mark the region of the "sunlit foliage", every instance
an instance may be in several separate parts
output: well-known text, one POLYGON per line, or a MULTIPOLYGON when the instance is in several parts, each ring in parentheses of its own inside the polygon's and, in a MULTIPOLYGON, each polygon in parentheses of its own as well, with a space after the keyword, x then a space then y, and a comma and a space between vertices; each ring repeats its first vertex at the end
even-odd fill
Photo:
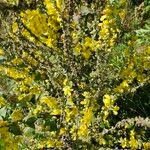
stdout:
POLYGON ((105 149, 150 149, 150 118, 149 120, 150 92, 150 33, 150 4, 147 0, 136 2, 132 0, 89 0, 85 1, 63 0, 29 0, 19 1, 5 0, 0 7, 1 28, 0 33, 0 78, 2 85, 0 85, 0 149, 9 150, 47 149, 45 148, 62 149, 105 149))

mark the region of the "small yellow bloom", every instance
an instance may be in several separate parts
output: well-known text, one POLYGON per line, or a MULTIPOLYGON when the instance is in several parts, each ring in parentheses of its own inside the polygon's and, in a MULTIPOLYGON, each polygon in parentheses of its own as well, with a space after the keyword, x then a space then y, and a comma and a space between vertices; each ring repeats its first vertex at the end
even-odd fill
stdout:
POLYGON ((105 20, 107 16, 106 15, 102 15, 104 16, 101 16, 100 20, 103 21, 105 20))
POLYGON ((1 108, 4 104, 5 106, 5 100, 1 95, 0 98, 0 106, 1 108))
POLYGON ((108 16, 112 11, 110 8, 107 8, 103 10, 103 13, 108 16))
POLYGON ((61 10, 62 4, 62 0, 56 0, 56 5, 59 10, 61 10))
POLYGON ((50 108, 57 108, 58 104, 57 106, 57 102, 55 98, 53 97, 48 96, 46 97, 47 96, 43 97, 40 99, 41 104, 42 103, 48 104, 46 105, 50 108))
POLYGON ((60 115, 61 114, 61 110, 59 109, 53 109, 51 113, 51 115, 60 115))
POLYGON ((55 143, 54 141, 50 140, 46 142, 47 147, 50 148, 54 147, 55 143))
POLYGON ((121 11, 119 14, 119 15, 121 19, 121 20, 125 19, 125 15, 126 15, 125 11, 121 11))
POLYGON ((102 137, 100 137, 99 140, 99 144, 101 145, 105 145, 106 144, 106 140, 102 137))
POLYGON ((86 137, 88 134, 88 129, 87 125, 83 124, 81 124, 78 130, 78 136, 81 137, 86 137))
POLYGON ((74 55, 77 56, 81 54, 81 50, 82 48, 81 44, 77 44, 74 49, 74 55))
POLYGON ((17 32, 18 28, 18 25, 15 21, 12 25, 12 29, 14 33, 17 32))
POLYGON ((111 102, 111 98, 107 93, 105 96, 104 94, 103 101, 105 106, 108 107, 110 106, 111 102))
POLYGON ((106 110, 107 111, 104 111, 103 121, 106 121, 107 118, 109 114, 110 113, 106 110))
POLYGON ((4 51, 0 48, 0 56, 4 55, 4 51))
POLYGON ((38 105, 37 106, 33 111, 34 116, 35 115, 41 111, 42 110, 42 106, 38 105))
POLYGON ((150 148, 150 142, 144 142, 143 144, 144 150, 149 150, 150 148))
POLYGON ((53 47, 53 40, 51 38, 47 38, 49 39, 46 39, 45 44, 50 47, 53 47))
POLYGON ((126 80, 122 82, 120 86, 123 88, 125 88, 129 86, 128 83, 128 81, 126 80))
POLYGON ((80 104, 84 105, 88 105, 90 101, 89 99, 85 99, 81 101, 80 104))
POLYGON ((70 96, 67 100, 67 105, 74 106, 74 105, 73 101, 71 97, 70 96))
POLYGON ((82 95, 86 98, 90 98, 91 96, 90 92, 86 92, 86 90, 82 95))
POLYGON ((61 128, 59 134, 60 135, 64 135, 62 134, 66 133, 66 129, 65 128, 61 128))
POLYGON ((121 138, 120 141, 122 148, 126 148, 128 146, 128 142, 126 138, 122 139, 124 138, 121 138))
POLYGON ((19 121, 23 118, 23 114, 21 110, 14 110, 12 114, 11 113, 11 117, 14 122, 19 121))
POLYGON ((133 130, 130 131, 130 136, 133 137, 135 136, 135 131, 133 130))
POLYGON ((6 135, 6 137, 9 136, 9 127, 4 127, 6 126, 0 128, 0 137, 3 136, 5 137, 6 135))
POLYGON ((113 114, 116 115, 118 114, 119 107, 118 106, 114 106, 113 110, 113 114))
POLYGON ((91 55, 91 54, 90 50, 89 50, 82 52, 83 56, 85 59, 89 59, 91 55))
POLYGON ((138 141, 134 138, 130 138, 129 144, 132 150, 133 149, 137 149, 138 147, 138 141))
POLYGON ((8 124, 8 122, 6 121, 0 120, 0 127, 7 126, 8 124))
POLYGON ((91 122, 93 118, 93 112, 91 107, 89 108, 88 109, 84 111, 84 115, 82 121, 83 123, 89 125, 91 122))
POLYGON ((73 88, 72 90, 70 86, 66 86, 63 88, 64 94, 64 95, 69 96, 71 96, 71 91, 73 91, 73 88))

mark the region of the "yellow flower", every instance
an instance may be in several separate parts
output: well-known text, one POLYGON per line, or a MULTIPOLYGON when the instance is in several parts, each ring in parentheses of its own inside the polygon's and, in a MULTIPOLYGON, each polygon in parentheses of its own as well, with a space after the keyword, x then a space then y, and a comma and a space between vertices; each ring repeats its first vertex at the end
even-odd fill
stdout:
POLYGON ((105 106, 108 107, 110 106, 111 102, 111 98, 107 93, 105 96, 104 94, 103 101, 105 106))
POLYGON ((105 145, 106 144, 106 140, 103 138, 99 138, 99 144, 101 145, 105 145))
POLYGON ((1 108, 4 104, 5 106, 5 100, 1 95, 0 98, 0 106, 1 108))
POLYGON ((60 135, 62 135, 66 133, 66 129, 65 128, 61 128, 59 134, 60 135))
POLYGON ((143 144, 144 150, 149 150, 150 148, 150 142, 144 142, 143 144))
POLYGON ((104 16, 101 16, 100 20, 103 21, 105 20, 107 16, 106 15, 102 15, 104 16))
POLYGON ((100 34, 104 40, 109 34, 109 29, 107 28, 101 28, 100 33, 100 34), (104 36, 104 37, 103 38, 103 36, 104 36))
POLYGON ((59 10, 61 9, 62 5, 62 0, 56 0, 56 5, 59 10))
POLYGON ((67 105, 74 106, 74 104, 72 100, 73 99, 69 97, 67 100, 67 105))
POLYGON ((49 39, 46 39, 45 44, 50 47, 53 47, 53 40, 51 38, 47 38, 49 39))
POLYGON ((11 117, 14 122, 19 121, 23 118, 23 114, 21 110, 14 110, 12 114, 11 113, 11 117))
POLYGON ((88 107, 90 100, 89 99, 85 99, 81 101, 80 104, 85 105, 87 105, 88 107))
POLYGON ((0 128, 8 125, 8 122, 6 121, 0 120, 0 128))
POLYGON ((91 107, 86 110, 84 110, 84 115, 82 121, 82 122, 88 126, 91 122, 93 118, 93 112, 91 107))
POLYGON ((4 51, 0 48, 0 56, 4 55, 4 51))
POLYGON ((93 41, 93 39, 89 37, 85 37, 85 43, 83 45, 88 48, 89 46, 90 48, 94 45, 92 45, 93 41))
POLYGON ((86 98, 90 98, 91 96, 90 92, 86 92, 86 90, 82 95, 86 98))
POLYGON ((42 110, 42 106, 38 105, 37 106, 33 111, 34 116, 35 115, 42 110))
POLYGON ((44 3, 47 9, 49 14, 55 14, 53 13, 57 11, 54 9, 54 5, 48 0, 44 0, 44 3))
POLYGON ((135 136, 135 131, 133 130, 130 131, 130 136, 133 137, 135 136))
POLYGON ((122 148, 126 148, 128 146, 128 142, 126 138, 122 139, 124 138, 121 138, 120 141, 122 148))
POLYGON ((76 107, 75 106, 70 109, 68 108, 65 109, 66 115, 66 122, 69 122, 71 118, 72 119, 75 118, 75 117, 78 113, 78 111, 76 107))
POLYGON ((9 137, 9 127, 1 127, 0 130, 0 137, 3 136, 6 138, 7 137, 9 137))
POLYGON ((71 96, 71 91, 73 91, 73 88, 72 90, 70 86, 66 86, 63 88, 64 94, 64 95, 69 96, 71 96))
POLYGON ((37 8, 36 10, 27 10, 23 13, 21 14, 22 18, 22 20, 26 25, 30 30, 31 28, 32 33, 33 33, 37 36, 41 36, 42 34, 47 32, 48 28, 47 22, 46 19, 46 15, 41 13, 40 12, 37 8))
POLYGON ((81 137, 86 137, 88 134, 88 128, 86 124, 81 124, 78 130, 78 136, 81 137))
POLYGON ((134 138, 130 138, 129 144, 131 148, 132 149, 136 150, 138 147, 138 141, 134 138))
POLYGON ((108 20, 104 20, 103 23, 104 27, 108 27, 109 21, 108 20))
POLYGON ((68 79, 66 77, 63 82, 63 85, 66 86, 68 82, 68 79))
POLYGON ((135 138, 135 132, 136 131, 132 130, 130 132, 130 139, 129 144, 132 150, 133 149, 137 149, 138 147, 138 142, 135 138))
POLYGON ((122 21, 124 18, 125 20, 125 16, 126 14, 124 10, 120 12, 119 15, 122 21))
POLYGON ((12 29, 14 33, 17 32, 18 28, 18 25, 15 21, 12 25, 12 29))
POLYGON ((48 140, 46 143, 47 147, 50 148, 54 147, 55 146, 55 142, 51 140, 48 140))
POLYGON ((107 9, 106 7, 103 11, 104 14, 108 16, 109 16, 112 11, 109 7, 107 9))
POLYGON ((90 50, 89 50, 82 52, 83 56, 85 59, 89 59, 91 55, 91 54, 90 50))
POLYGON ((109 114, 110 113, 106 110, 107 111, 104 111, 103 121, 106 121, 107 118, 109 114))
POLYGON ((119 107, 118 106, 114 106, 113 110, 113 114, 116 115, 118 114, 119 107))
POLYGON ((82 47, 81 44, 77 44, 74 49, 74 55, 76 56, 80 55, 82 47))
POLYGON ((58 104, 57 106, 57 102, 55 98, 48 96, 46 97, 42 97, 40 100, 41 104, 42 103, 48 104, 46 105, 50 108, 57 108, 58 104))
POLYGON ((51 115, 60 115, 61 114, 61 110, 59 109, 53 109, 51 113, 51 115))
POLYGON ((121 84, 120 86, 123 88, 125 88, 129 87, 128 81, 126 80, 124 80, 121 84))

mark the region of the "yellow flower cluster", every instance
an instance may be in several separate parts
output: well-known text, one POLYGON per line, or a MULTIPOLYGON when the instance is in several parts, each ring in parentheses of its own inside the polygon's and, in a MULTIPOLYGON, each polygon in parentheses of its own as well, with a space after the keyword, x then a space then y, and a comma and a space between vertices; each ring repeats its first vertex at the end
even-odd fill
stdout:
POLYGON ((109 115, 110 112, 112 111, 114 115, 117 115, 118 113, 119 108, 116 104, 116 106, 114 106, 115 101, 115 97, 111 95, 105 94, 103 98, 104 107, 103 105, 102 110, 102 111, 104 115, 103 117, 103 121, 107 121, 107 119, 109 115))
POLYGON ((46 140, 38 142, 37 144, 37 148, 40 149, 42 149, 46 147, 48 148, 52 148, 55 147, 60 148, 62 146, 62 142, 57 140, 58 139, 46 139, 46 140))
POLYGON ((2 50, 0 47, 0 56, 3 56, 4 54, 3 48, 2 50))
POLYGON ((99 23, 100 30, 99 35, 99 39, 101 42, 102 43, 101 47, 103 47, 107 45, 106 49, 107 47, 108 51, 110 47, 114 46, 115 43, 118 35, 116 34, 120 33, 120 31, 117 27, 116 21, 115 20, 113 16, 113 7, 112 7, 108 5, 103 11, 103 14, 100 19, 101 23, 99 23))
POLYGON ((51 108, 51 115, 57 115, 61 114, 61 109, 60 111, 59 105, 56 98, 48 96, 44 96, 46 97, 42 97, 40 100, 41 104, 43 103, 47 105, 49 108, 50 110, 51 108))
POLYGON ((23 119, 23 114, 21 110, 16 110, 18 109, 14 110, 10 117, 11 117, 12 121, 14 122, 21 121, 19 120, 23 119))
MULTIPOLYGON (((33 10, 26 10, 25 12, 21 12, 20 17, 21 15, 22 21, 24 24, 31 32, 33 34, 40 39, 40 41, 44 43, 48 46, 51 47, 55 47, 57 40, 56 41, 58 34, 57 32, 60 28, 60 20, 58 11, 55 6, 53 1, 45 0, 44 3, 47 10, 48 16, 47 15, 42 13, 39 9, 33 10)), ((35 42, 34 36, 32 36, 28 30, 24 29, 23 28, 22 34, 30 40, 35 42)), ((57 6, 60 7, 61 2, 57 0, 57 6)), ((16 31, 16 24, 14 24, 13 30, 16 31)))
POLYGON ((89 59, 92 54, 92 52, 96 51, 96 50, 98 46, 98 42, 95 40, 89 37, 85 37, 84 42, 83 43, 79 43, 75 46, 74 51, 74 55, 78 56, 79 55, 81 54, 85 59, 89 59))
POLYGON ((27 72, 23 71, 20 71, 12 67, 10 68, 4 68, 5 74, 10 77, 16 79, 23 79, 27 76, 27 72))
POLYGON ((71 92, 74 90, 72 88, 73 84, 70 80, 69 82, 67 78, 66 78, 63 83, 64 87, 63 86, 64 95, 68 97, 72 96, 71 95, 71 92))
POLYGON ((120 140, 120 144, 122 147, 123 148, 131 148, 132 150, 141 149, 142 145, 141 141, 137 139, 136 138, 136 131, 135 133, 134 129, 130 131, 130 138, 129 139, 125 138, 127 137, 123 138, 121 136, 120 140))
POLYGON ((76 115, 77 117, 78 111, 76 106, 72 106, 71 108, 66 108, 65 110, 66 116, 65 114, 65 119, 67 123, 72 119, 75 119, 76 115))
POLYGON ((89 133, 89 128, 94 118, 93 113, 93 108, 91 107, 87 107, 80 112, 82 115, 83 115, 81 119, 80 118, 80 123, 78 131, 78 135, 80 139, 81 138, 83 140, 89 140, 87 138, 90 132, 89 133))
POLYGON ((5 100, 1 95, 0 97, 0 107, 4 106, 5 104, 5 100))
POLYGON ((0 136, 1 142, 3 142, 5 146, 5 149, 10 150, 19 150, 18 141, 19 143, 21 139, 19 137, 15 137, 15 139, 9 131, 9 129, 8 125, 9 125, 7 121, 0 120, 0 136))
POLYGON ((135 138, 135 132, 136 131, 132 130, 130 132, 130 139, 129 144, 132 150, 133 149, 137 149, 138 147, 138 142, 135 138))
POLYGON ((41 36, 41 35, 46 33, 48 29, 48 27, 46 21, 46 15, 39 12, 41 11, 38 10, 26 10, 25 13, 21 13, 22 21, 36 36, 41 36))

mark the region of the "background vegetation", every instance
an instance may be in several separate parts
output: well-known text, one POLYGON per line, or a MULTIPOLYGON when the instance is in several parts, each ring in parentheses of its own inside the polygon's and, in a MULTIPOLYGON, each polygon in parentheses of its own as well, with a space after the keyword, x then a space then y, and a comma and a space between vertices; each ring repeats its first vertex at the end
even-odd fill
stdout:
POLYGON ((119 149, 150 149, 150 78, 150 0, 46 0, 0 0, 0 101, 0 150, 32 150, 57 149, 80 150, 119 149))

